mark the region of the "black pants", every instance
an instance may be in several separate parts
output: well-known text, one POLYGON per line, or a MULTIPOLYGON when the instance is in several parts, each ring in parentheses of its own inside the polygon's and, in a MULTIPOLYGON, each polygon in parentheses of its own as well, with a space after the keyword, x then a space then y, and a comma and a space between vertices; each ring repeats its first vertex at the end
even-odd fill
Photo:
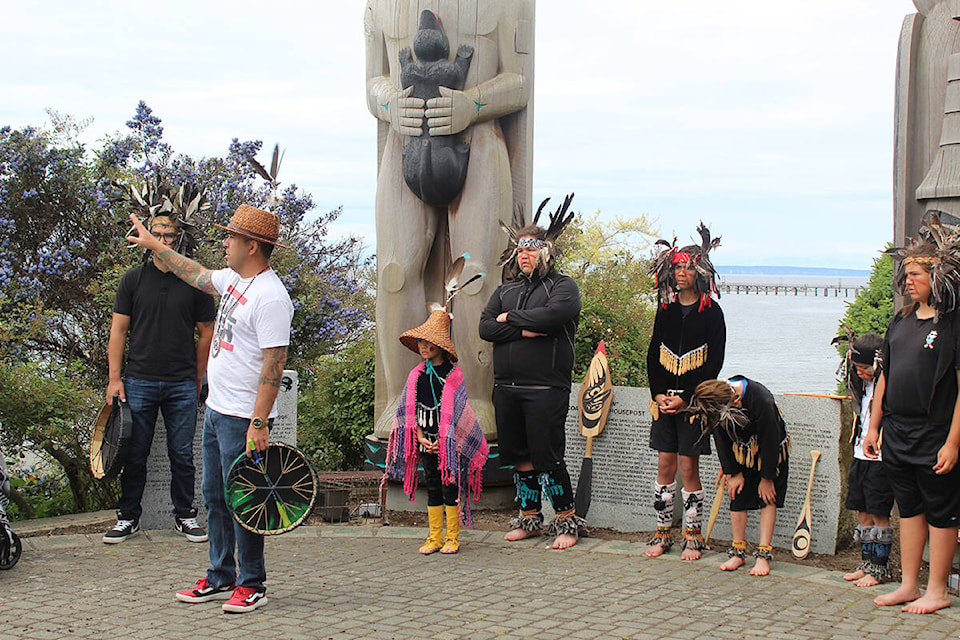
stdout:
POLYGON ((421 461, 425 475, 428 498, 427 506, 457 506, 459 493, 457 484, 442 484, 441 473, 439 469, 439 455, 421 452, 421 461))
POLYGON ((528 388, 497 385, 494 390, 494 402, 501 464, 508 465, 529 461, 537 471, 549 471, 563 466, 565 446, 565 423, 571 395, 568 390, 557 388, 528 388))

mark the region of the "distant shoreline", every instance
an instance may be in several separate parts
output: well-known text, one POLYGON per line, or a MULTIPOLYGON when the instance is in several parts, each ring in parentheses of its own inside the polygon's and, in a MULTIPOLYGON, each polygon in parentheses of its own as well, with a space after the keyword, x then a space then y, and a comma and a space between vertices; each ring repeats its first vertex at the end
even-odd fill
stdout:
POLYGON ((793 266, 753 266, 731 265, 714 265, 721 276, 736 275, 781 276, 804 276, 870 278, 870 269, 853 269, 793 266))

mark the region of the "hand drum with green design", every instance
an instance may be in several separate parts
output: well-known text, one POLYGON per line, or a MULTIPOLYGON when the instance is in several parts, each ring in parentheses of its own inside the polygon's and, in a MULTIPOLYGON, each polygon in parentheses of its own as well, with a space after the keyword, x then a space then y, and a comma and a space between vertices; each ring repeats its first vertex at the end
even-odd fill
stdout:
POLYGON ((242 453, 232 465, 225 484, 225 496, 227 504, 239 524, 252 532, 264 535, 282 534, 296 528, 308 518, 316 501, 318 489, 318 476, 303 453, 295 447, 281 443, 271 443, 262 457, 255 461, 256 456, 248 458, 242 453))

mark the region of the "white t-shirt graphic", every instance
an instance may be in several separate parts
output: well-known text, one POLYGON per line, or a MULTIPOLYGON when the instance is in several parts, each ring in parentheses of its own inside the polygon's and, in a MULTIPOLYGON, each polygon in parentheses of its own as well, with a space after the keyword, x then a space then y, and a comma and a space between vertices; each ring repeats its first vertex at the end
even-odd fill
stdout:
MULTIPOLYGON (((262 349, 289 345, 293 307, 287 291, 273 270, 269 269, 251 278, 242 278, 232 269, 227 268, 211 272, 212 283, 221 296, 208 363, 207 375, 209 390, 206 405, 221 414, 252 419, 263 365, 262 349)), ((277 409, 275 402, 267 418, 276 417, 277 409)))

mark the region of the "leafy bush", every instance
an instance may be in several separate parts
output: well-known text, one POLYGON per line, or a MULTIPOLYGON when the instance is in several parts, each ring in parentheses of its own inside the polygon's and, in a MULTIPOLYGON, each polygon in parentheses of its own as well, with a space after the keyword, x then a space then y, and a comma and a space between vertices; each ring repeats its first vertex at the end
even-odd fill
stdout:
POLYGON ((70 514, 76 511, 72 494, 69 485, 60 473, 28 473, 12 475, 11 480, 11 485, 30 506, 33 512, 29 514, 24 514, 15 502, 11 502, 7 509, 7 514, 11 521, 25 520, 29 517, 40 518, 70 514))
POLYGON ((584 376, 600 339, 605 341, 613 384, 623 386, 647 386, 646 355, 656 309, 653 295, 653 280, 647 273, 649 261, 639 257, 649 246, 650 240, 657 232, 644 215, 633 218, 617 218, 603 223, 597 213, 578 216, 562 239, 564 254, 557 268, 575 279, 581 292, 582 309, 575 344, 576 364, 573 377, 575 383, 584 376))
POLYGON ((599 340, 605 341, 613 384, 621 386, 647 386, 646 357, 656 309, 649 293, 653 287, 652 280, 646 273, 647 261, 627 257, 620 260, 611 260, 602 268, 590 270, 579 277, 578 282, 581 291, 582 309, 575 345, 576 366, 573 376, 575 384, 584 377, 599 340))
POLYGON ((840 323, 838 334, 844 334, 843 326, 849 326, 858 336, 870 332, 884 335, 894 312, 893 269, 893 262, 889 255, 884 254, 874 260, 867 288, 859 292, 854 301, 848 304, 848 308, 840 323))
POLYGON ((298 401, 298 445, 320 470, 359 470, 363 463, 363 438, 372 431, 374 416, 374 377, 375 355, 373 330, 362 333, 360 338, 337 354, 321 356, 316 365, 314 380, 305 388, 301 389, 298 401))

